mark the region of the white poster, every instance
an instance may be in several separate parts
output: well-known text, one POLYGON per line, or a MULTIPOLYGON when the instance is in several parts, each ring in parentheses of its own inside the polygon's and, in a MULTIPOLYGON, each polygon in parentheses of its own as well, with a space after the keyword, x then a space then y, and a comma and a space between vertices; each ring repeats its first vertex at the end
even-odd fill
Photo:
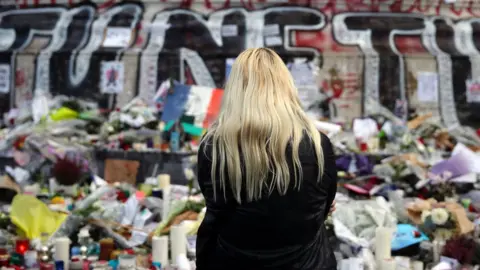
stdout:
POLYGON ((8 93, 10 89, 10 65, 5 64, 1 64, 0 67, 0 93, 8 93))
POLYGON ((101 67, 101 92, 105 94, 117 94, 123 92, 124 82, 124 66, 123 62, 115 61, 103 61, 101 67))
POLYGON ((105 34, 105 38, 103 42, 103 47, 120 47, 124 48, 129 46, 130 43, 132 38, 132 31, 130 28, 120 27, 108 27, 105 34))
POLYGON ((439 97, 438 88, 438 74, 433 72, 419 72, 417 75, 417 97, 419 102, 438 102, 439 97))
POLYGON ((480 103, 480 80, 467 80, 466 83, 467 92, 466 93, 467 102, 470 103, 480 103))
POLYGON ((299 97, 304 109, 308 111, 311 110, 314 105, 318 104, 321 100, 321 95, 319 91, 319 88, 316 83, 314 72, 314 65, 312 62, 308 62, 307 59, 298 58, 292 63, 288 64, 288 67, 294 80, 296 86, 298 90, 299 97))

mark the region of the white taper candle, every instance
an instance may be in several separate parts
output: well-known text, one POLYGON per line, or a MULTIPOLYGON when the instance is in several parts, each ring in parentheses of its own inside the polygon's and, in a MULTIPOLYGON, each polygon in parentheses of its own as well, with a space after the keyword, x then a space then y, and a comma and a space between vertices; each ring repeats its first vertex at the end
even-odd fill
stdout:
POLYGON ((54 258, 57 261, 63 261, 65 269, 69 269, 69 260, 70 244, 71 242, 69 238, 65 237, 60 237, 55 239, 55 243, 54 245, 55 249, 54 258))
POLYGON ((169 245, 168 240, 169 240, 168 236, 156 236, 152 238, 152 262, 159 263, 164 267, 168 267, 168 251, 169 245))
POLYGON ((173 264, 177 265, 178 264, 177 260, 178 256, 182 254, 186 255, 187 253, 187 246, 186 231, 184 226, 180 224, 181 225, 175 225, 170 228, 171 251, 171 253, 173 264))
POLYGON ((392 230, 391 228, 381 227, 377 227, 375 233, 375 258, 377 262, 378 263, 391 258, 391 248, 392 234, 392 230))

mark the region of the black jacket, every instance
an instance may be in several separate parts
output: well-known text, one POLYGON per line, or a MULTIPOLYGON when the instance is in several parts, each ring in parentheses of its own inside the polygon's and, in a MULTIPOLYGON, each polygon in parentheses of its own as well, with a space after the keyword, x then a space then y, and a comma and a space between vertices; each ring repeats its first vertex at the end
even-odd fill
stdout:
POLYGON ((328 137, 322 134, 322 144, 325 162, 324 174, 321 181, 317 182, 318 169, 315 152, 308 137, 304 138, 300 146, 300 157, 303 173, 303 181, 299 190, 291 188, 283 197, 275 191, 269 196, 258 201, 237 203, 232 198, 230 190, 227 186, 226 201, 217 181, 217 201, 213 197, 213 189, 210 175, 211 169, 211 148, 208 144, 202 144, 198 153, 198 177, 199 185, 206 200, 207 210, 203 221, 198 231, 196 248, 197 264, 197 270, 231 270, 235 269, 252 270, 274 269, 279 270, 336 270, 336 261, 332 250, 328 242, 324 221, 327 216, 336 192, 337 173, 332 145, 328 137))

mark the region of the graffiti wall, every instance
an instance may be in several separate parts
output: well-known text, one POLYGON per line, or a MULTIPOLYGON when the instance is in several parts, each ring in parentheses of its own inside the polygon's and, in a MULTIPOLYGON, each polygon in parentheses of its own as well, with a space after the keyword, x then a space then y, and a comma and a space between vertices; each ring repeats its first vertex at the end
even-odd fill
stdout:
POLYGON ((154 0, 136 2, 55 0, 2 0, 0 4, 0 107, 3 112, 30 99, 35 91, 41 91, 95 99, 104 107, 121 106, 137 95, 150 99, 164 80, 171 78, 190 84, 221 88, 225 81, 226 63, 246 48, 263 46, 274 48, 288 63, 300 59, 315 60, 315 83, 322 92, 328 96, 333 108, 332 117, 347 120, 365 113, 373 112, 367 101, 372 98, 402 116, 408 109, 432 113, 447 125, 477 125, 480 121, 480 87, 475 87, 480 77, 480 0, 458 1, 448 4, 441 0, 313 0, 309 1, 239 0, 154 0), (110 88, 119 90, 113 93, 101 92, 102 85, 109 84, 102 76, 105 72, 112 78, 122 77, 122 85, 110 88), (105 62, 123 62, 121 74, 105 69, 105 62))

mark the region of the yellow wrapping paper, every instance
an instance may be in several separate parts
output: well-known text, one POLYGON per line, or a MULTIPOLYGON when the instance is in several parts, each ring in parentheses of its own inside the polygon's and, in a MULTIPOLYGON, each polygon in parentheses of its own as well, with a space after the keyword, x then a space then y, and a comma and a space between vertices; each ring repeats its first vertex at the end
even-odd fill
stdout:
POLYGON ((52 211, 44 203, 33 196, 19 194, 14 197, 11 207, 10 217, 13 224, 17 226, 23 236, 29 239, 33 239, 40 238, 43 233, 50 235, 54 233, 66 219, 68 215, 61 213, 52 211))

